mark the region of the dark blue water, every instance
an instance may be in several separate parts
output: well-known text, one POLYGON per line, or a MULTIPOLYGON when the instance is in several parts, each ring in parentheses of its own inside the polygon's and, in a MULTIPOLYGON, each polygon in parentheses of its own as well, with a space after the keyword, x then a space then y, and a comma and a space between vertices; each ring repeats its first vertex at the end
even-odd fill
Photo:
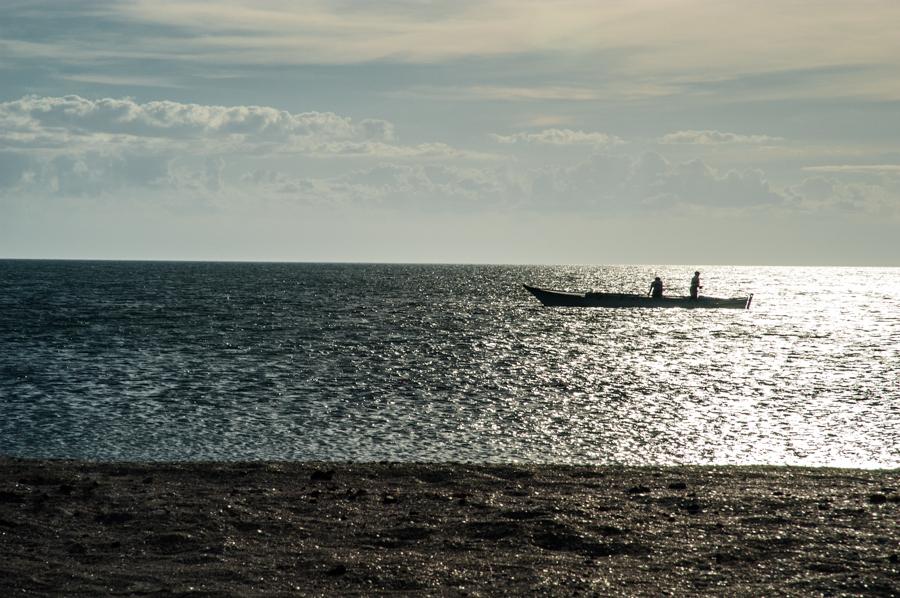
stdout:
POLYGON ((522 282, 574 290, 643 291, 654 275, 662 275, 676 293, 686 286, 694 267, 593 266, 573 267, 177 263, 0 261, 0 455, 105 459, 226 459, 452 460, 615 463, 754 463, 900 467, 900 269, 703 267, 706 294, 720 296, 756 295, 750 311, 654 309, 544 309, 520 287, 522 282))

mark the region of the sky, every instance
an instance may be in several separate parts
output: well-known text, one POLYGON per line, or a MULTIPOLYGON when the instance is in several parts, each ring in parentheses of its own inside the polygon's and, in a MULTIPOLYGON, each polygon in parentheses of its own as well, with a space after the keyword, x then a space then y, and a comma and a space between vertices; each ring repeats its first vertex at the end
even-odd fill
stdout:
POLYGON ((351 0, 0 0, 0 258, 135 259, 472 263, 697 264, 900 266, 900 4, 894 0, 602 0, 385 0, 378 2, 351 0))

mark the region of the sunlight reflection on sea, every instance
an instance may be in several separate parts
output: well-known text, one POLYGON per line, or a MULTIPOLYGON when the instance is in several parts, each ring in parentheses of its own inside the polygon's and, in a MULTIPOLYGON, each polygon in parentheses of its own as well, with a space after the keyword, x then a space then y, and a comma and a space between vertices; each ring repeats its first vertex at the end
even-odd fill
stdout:
POLYGON ((672 294, 685 294, 694 266, 453 266, 47 262, 0 262, 0 454, 109 459, 270 459, 500 461, 661 464, 791 464, 872 467, 900 467, 900 269, 825 268, 702 267, 705 294, 722 297, 755 294, 751 310, 612 309, 544 308, 521 288, 522 282, 558 289, 645 292, 654 275, 662 276, 672 294))

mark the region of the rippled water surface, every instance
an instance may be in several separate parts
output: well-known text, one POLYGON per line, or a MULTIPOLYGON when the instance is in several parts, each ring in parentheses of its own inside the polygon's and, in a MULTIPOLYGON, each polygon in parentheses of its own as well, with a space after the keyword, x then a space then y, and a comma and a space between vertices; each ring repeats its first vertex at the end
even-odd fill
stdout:
POLYGON ((105 459, 204 459, 453 460, 657 464, 688 463, 750 463, 900 467, 900 269, 702 267, 706 294, 724 297, 755 293, 751 310, 615 309, 544 308, 521 288, 521 282, 569 290, 644 291, 654 275, 661 275, 675 295, 684 293, 694 267, 593 266, 589 267, 340 265, 0 261, 0 455, 105 459))

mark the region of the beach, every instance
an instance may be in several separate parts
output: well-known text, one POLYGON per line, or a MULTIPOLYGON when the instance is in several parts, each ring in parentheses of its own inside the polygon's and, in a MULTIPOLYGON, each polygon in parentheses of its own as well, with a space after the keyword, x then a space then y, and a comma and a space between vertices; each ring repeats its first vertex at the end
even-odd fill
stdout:
POLYGON ((900 596, 900 471, 766 467, 668 467, 286 462, 210 463, 106 463, 4 459, 0 459, 0 592, 5 596, 183 595, 197 596, 360 595, 747 595, 900 596))

